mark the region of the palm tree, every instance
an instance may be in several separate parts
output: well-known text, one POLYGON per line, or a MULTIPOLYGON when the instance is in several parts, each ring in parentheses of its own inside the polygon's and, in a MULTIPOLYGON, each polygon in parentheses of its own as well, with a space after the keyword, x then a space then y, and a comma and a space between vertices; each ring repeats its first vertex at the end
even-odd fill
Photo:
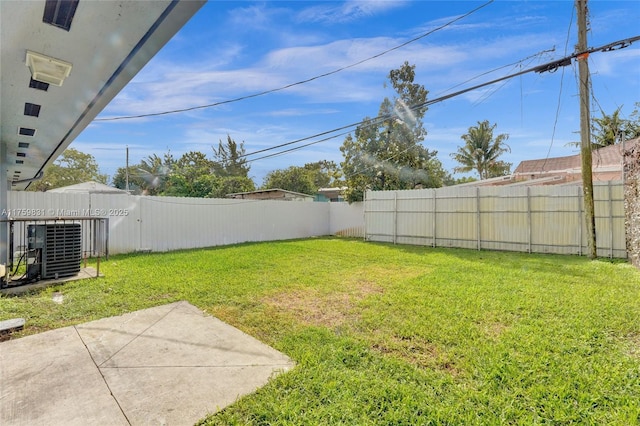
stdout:
POLYGON ((497 124, 491 126, 487 120, 481 122, 479 121, 477 126, 470 127, 467 134, 460 136, 465 142, 464 146, 458 148, 457 152, 451 154, 452 158, 462 165, 454 168, 454 172, 459 173, 465 173, 475 170, 479 175, 480 179, 485 179, 505 175, 509 173, 511 164, 497 159, 499 156, 506 152, 510 152, 510 148, 505 142, 508 138, 508 134, 503 134, 497 135, 494 139, 493 132, 497 124))

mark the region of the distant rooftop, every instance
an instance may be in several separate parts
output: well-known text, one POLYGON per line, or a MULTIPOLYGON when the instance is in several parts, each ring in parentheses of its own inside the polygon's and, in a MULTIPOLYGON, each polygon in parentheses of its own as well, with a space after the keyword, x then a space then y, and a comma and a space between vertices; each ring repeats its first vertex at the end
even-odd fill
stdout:
POLYGON ((271 189, 268 189, 237 193, 226 194, 227 198, 244 199, 253 199, 276 200, 306 200, 310 201, 314 199, 312 195, 285 190, 278 188, 271 189))

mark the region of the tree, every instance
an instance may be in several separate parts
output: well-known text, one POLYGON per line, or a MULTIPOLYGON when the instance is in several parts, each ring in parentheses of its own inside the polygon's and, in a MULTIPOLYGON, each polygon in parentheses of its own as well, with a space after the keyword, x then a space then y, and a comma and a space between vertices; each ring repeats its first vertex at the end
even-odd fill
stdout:
MULTIPOLYGON (((176 162, 170 152, 161 157, 156 154, 152 154, 145 159, 141 160, 139 164, 129 167, 128 175, 129 185, 129 190, 135 193, 147 195, 160 195, 166 190, 166 186, 169 175, 176 162)), ((113 185, 118 188, 122 189, 126 189, 127 171, 125 167, 119 167, 113 179, 113 185)))
POLYGON ((214 166, 214 162, 206 157, 206 155, 197 151, 191 151, 184 154, 176 161, 167 181, 167 185, 164 195, 188 197, 210 197, 218 185, 218 180, 213 173, 214 166))
POLYGON ((423 126, 422 120, 427 109, 424 105, 428 92, 423 86, 413 82, 415 77, 415 66, 405 62, 399 69, 390 71, 388 78, 397 96, 392 99, 385 98, 381 104, 378 115, 375 119, 365 118, 362 123, 356 128, 354 136, 348 135, 340 148, 345 159, 341 164, 348 189, 344 195, 349 202, 362 200, 365 189, 380 190, 409 189, 420 187, 440 187, 446 174, 436 156, 437 152, 428 150, 421 144, 427 133, 423 126))
POLYGON ((219 178, 216 187, 210 192, 209 196, 213 198, 225 198, 227 194, 255 191, 255 185, 253 180, 247 177, 237 176, 228 176, 230 177, 219 178))
POLYGON ((252 179, 248 175, 250 168, 245 157, 244 141, 238 145, 228 134, 226 145, 220 140, 217 149, 213 148, 214 153, 213 170, 218 179, 216 188, 212 190, 209 196, 216 198, 224 198, 228 193, 249 192, 255 190, 255 185, 252 179))
POLYGON ((313 195, 317 192, 317 188, 313 181, 312 175, 308 170, 303 167, 296 166, 292 166, 286 169, 275 170, 268 173, 264 179, 263 189, 275 189, 277 188, 290 191, 312 195, 313 195))
POLYGON ((476 182, 477 180, 476 178, 469 176, 464 176, 459 178, 455 178, 449 174, 448 173, 443 183, 446 186, 451 186, 463 184, 467 183, 476 182))
POLYGON ((458 148, 457 152, 451 154, 452 158, 462 165, 454 168, 454 172, 466 173, 475 170, 481 179, 485 179, 500 176, 509 175, 511 164, 498 159, 504 152, 510 152, 510 148, 505 142, 508 138, 508 134, 503 134, 497 135, 494 139, 493 132, 497 124, 491 126, 488 120, 481 121, 483 122, 478 121, 478 125, 470 127, 467 134, 460 136, 465 142, 464 146, 458 148))
POLYGON ((621 107, 615 110, 611 115, 607 115, 602 111, 602 117, 592 119, 592 135, 594 147, 598 148, 619 143, 623 137, 626 141, 640 136, 640 120, 638 110, 640 103, 636 103, 636 108, 632 114, 630 119, 625 119, 620 116, 621 107))
POLYGON ((239 146, 228 134, 226 146, 220 139, 218 149, 213 148, 214 154, 214 171, 217 176, 222 177, 247 177, 250 170, 250 168, 245 157, 246 153, 245 154, 244 142, 241 142, 239 146))
POLYGON ((99 173, 99 168, 95 159, 92 155, 84 153, 73 148, 67 148, 55 162, 45 169, 42 179, 33 182, 29 185, 28 190, 33 191, 47 191, 47 190, 90 181, 94 181, 106 184, 107 180, 107 176, 99 173))
POLYGON ((278 188, 291 191, 313 195, 317 193, 319 188, 337 186, 342 186, 343 182, 340 179, 341 173, 334 161, 322 160, 315 162, 306 164, 302 167, 294 166, 284 169, 271 171, 264 179, 263 188, 268 189, 278 188))
POLYGON ((303 167, 309 174, 313 182, 315 188, 315 192, 320 188, 342 186, 343 182, 340 180, 341 174, 339 168, 334 161, 321 160, 316 162, 305 164, 303 167))

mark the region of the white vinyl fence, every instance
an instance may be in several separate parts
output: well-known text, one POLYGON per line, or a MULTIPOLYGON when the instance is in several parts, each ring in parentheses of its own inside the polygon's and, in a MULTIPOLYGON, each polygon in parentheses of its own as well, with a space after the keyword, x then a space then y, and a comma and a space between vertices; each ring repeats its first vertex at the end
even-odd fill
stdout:
POLYGON ((9 211, 13 217, 90 216, 109 218, 109 252, 113 254, 140 251, 163 251, 224 245, 244 242, 281 240, 316 236, 333 235, 361 236, 364 228, 363 222, 362 205, 349 205, 344 203, 296 202, 258 200, 210 199, 170 197, 153 197, 111 194, 76 194, 21 192, 17 191, 9 193, 9 211))
MULTIPOLYGON (((338 203, 296 202, 137 196, 112 194, 81 194, 9 192, 9 211, 13 217, 90 216, 109 218, 109 252, 113 254, 140 251, 163 251, 234 244, 243 242, 280 240, 329 235, 363 237, 368 240, 442 247, 519 251, 537 253, 584 254, 587 250, 582 191, 580 186, 544 186, 466 187, 462 186, 434 189, 367 192, 365 203, 338 203)), ((594 188, 598 257, 627 258, 623 188, 620 182, 595 183, 594 188)))
MULTIPOLYGON (((367 192, 365 202, 365 240, 442 247, 452 247, 530 252, 537 253, 584 254, 587 250, 587 237, 584 218, 582 186, 535 186, 462 187, 398 191, 367 192)), ((594 199, 596 215, 596 236, 598 257, 626 258, 625 221, 623 186, 621 182, 594 182, 594 199)))

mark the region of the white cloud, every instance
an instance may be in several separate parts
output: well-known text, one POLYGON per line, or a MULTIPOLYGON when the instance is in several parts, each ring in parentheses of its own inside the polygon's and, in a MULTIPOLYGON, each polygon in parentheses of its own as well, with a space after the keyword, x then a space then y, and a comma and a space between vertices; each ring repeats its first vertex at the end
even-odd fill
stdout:
MULTIPOLYGON (((398 44, 396 40, 384 38, 341 40, 323 45, 278 49, 257 60, 255 64, 247 68, 231 70, 215 70, 216 64, 200 62, 189 64, 153 63, 111 103, 106 112, 110 115, 118 114, 133 115, 187 108, 204 105, 278 88, 350 65, 398 44)), ((431 70, 443 69, 461 63, 466 56, 460 49, 437 46, 415 46, 364 63, 327 77, 317 79, 314 83, 294 86, 285 90, 289 94, 294 93, 309 97, 319 97, 313 101, 335 102, 371 100, 376 91, 381 89, 389 70, 400 66, 409 55, 415 63, 428 64, 431 70)))
POLYGON ((307 108, 286 108, 282 109, 275 110, 265 113, 259 114, 271 117, 290 117, 311 116, 332 114, 336 114, 340 112, 338 109, 324 108, 319 109, 307 108))
POLYGON ((279 15, 283 10, 279 8, 272 8, 265 4, 256 4, 249 6, 236 8, 229 11, 229 17, 228 24, 232 26, 237 30, 244 31, 254 31, 270 27, 275 16, 279 15))
MULTIPOLYGON (((105 111, 105 115, 134 115, 173 110, 211 104, 275 89, 349 66, 399 45, 407 40, 387 37, 334 40, 323 44, 278 48, 256 58, 246 66, 233 69, 238 57, 244 54, 246 48, 239 42, 215 43, 213 51, 194 58, 192 62, 152 61, 105 111)), ((423 84, 434 94, 480 73, 500 60, 509 61, 518 52, 530 52, 534 49, 550 47, 551 40, 524 34, 485 41, 472 39, 445 44, 415 43, 310 83, 296 85, 278 93, 299 95, 306 102, 371 102, 380 98, 389 70, 397 68, 406 60, 416 65, 417 81, 423 84)), ((242 9, 251 12, 242 19, 240 10, 233 11, 235 20, 248 19, 266 23, 275 12, 262 6, 242 9)), ((365 5, 356 2, 342 5, 341 10, 365 10, 365 5)), ((372 2, 368 10, 372 13, 383 10, 387 2, 372 2)), ((394 8, 402 5, 392 2, 394 8)))
POLYGON ((362 18, 384 13, 386 11, 402 7, 408 2, 404 1, 384 1, 362 0, 350 0, 343 3, 336 5, 332 3, 313 6, 300 11, 297 15, 298 22, 317 22, 333 24, 343 23, 357 20, 362 18))
MULTIPOLYGON (((592 72, 604 76, 610 77, 622 74, 627 74, 630 69, 635 71, 636 75, 640 75, 640 49, 633 45, 624 49, 608 52, 600 52, 590 55, 589 61, 592 72)), ((628 83, 639 83, 637 78, 635 82, 631 81, 628 83)))

